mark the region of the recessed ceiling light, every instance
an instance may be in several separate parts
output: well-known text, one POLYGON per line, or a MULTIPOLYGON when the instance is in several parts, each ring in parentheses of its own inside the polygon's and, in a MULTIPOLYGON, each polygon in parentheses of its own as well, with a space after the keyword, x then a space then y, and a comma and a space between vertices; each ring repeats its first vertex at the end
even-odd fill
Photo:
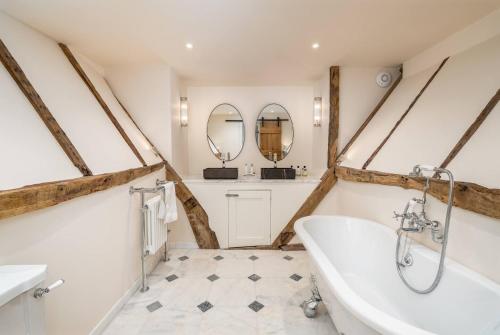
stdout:
POLYGON ((318 49, 320 47, 319 43, 313 43, 312 46, 313 49, 318 49))
POLYGON ((185 47, 188 49, 193 49, 193 44, 191 43, 186 43, 185 47))

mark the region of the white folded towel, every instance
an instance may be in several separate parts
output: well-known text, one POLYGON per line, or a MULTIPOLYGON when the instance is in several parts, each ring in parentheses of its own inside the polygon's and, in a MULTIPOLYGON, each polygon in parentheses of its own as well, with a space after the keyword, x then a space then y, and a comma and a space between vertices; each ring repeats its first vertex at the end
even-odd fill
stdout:
POLYGON ((164 223, 170 223, 176 221, 178 217, 176 201, 175 186, 174 182, 169 182, 163 185, 164 191, 164 202, 161 203, 159 209, 159 218, 164 219, 164 223))

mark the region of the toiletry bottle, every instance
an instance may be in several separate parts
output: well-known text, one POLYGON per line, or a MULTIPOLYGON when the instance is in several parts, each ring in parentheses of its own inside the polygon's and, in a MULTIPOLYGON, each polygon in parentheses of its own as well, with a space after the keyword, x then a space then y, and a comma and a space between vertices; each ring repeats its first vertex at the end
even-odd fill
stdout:
POLYGON ((304 165, 302 169, 302 176, 308 176, 308 171, 306 166, 304 165))
POLYGON ((248 175, 249 173, 249 167, 248 163, 245 163, 244 168, 244 175, 248 175))
POLYGON ((251 175, 255 175, 255 171, 253 163, 251 163, 250 166, 250 173, 251 175))
POLYGON ((299 165, 297 165, 296 172, 296 176, 301 176, 301 170, 299 165))

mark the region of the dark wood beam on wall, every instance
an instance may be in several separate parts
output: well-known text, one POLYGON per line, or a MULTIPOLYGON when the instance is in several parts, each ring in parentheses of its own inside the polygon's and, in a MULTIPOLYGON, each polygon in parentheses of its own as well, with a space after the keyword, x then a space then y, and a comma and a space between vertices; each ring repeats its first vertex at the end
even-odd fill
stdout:
POLYGON ((164 167, 164 162, 150 166, 137 168, 113 173, 109 173, 92 176, 87 176, 68 180, 43 183, 5 191, 0 191, 0 220, 56 205, 75 198, 106 190, 121 185, 126 184, 137 178, 147 175, 164 167))
POLYGON ((176 188, 176 195, 183 207, 186 213, 199 248, 204 249, 219 249, 220 247, 215 232, 211 230, 209 223, 209 219, 207 214, 201 205, 188 188, 183 182, 181 177, 177 174, 175 170, 169 163, 165 161, 166 173, 166 179, 178 182, 177 183, 176 188))
POLYGON ((31 104, 53 136, 71 161, 80 171, 85 176, 89 176, 93 174, 66 134, 62 129, 41 98, 36 91, 19 65, 11 54, 6 46, 0 38, 0 60, 10 74, 13 79, 31 104))
POLYGON ((329 168, 322 177, 320 182, 283 229, 273 242, 272 245, 273 249, 278 249, 289 243, 295 235, 294 225, 297 220, 301 218, 312 214, 319 204, 333 187, 336 183, 337 179, 334 173, 334 168, 329 168))
MULTIPOLYGON (((500 219, 500 189, 495 189, 487 188, 477 184, 459 181, 455 183, 453 204, 457 207, 491 217, 500 219)), ((357 169, 347 167, 337 166, 335 169, 335 176, 339 179, 349 181, 400 187, 406 189, 423 190, 426 182, 424 178, 369 170, 357 169)), ((448 182, 443 180, 433 178, 430 184, 428 193, 438 199, 443 203, 447 203, 448 197, 448 182)))
POLYGON ((340 82, 340 66, 332 66, 330 69, 330 95, 329 99, 330 103, 329 126, 328 140, 327 165, 328 169, 323 175, 319 183, 275 239, 272 244, 272 249, 279 249, 288 244, 295 235, 294 226, 295 222, 299 219, 306 216, 311 215, 316 208, 337 182, 334 172, 334 168, 336 163, 339 129, 339 104, 340 82))
POLYGON ((470 139, 481 125, 497 104, 500 99, 500 89, 498 89, 496 93, 489 101, 472 124, 469 127, 439 167, 446 168, 448 165, 456 156, 470 139))
POLYGON ((330 168, 334 167, 337 157, 338 138, 339 132, 339 103, 340 81, 340 66, 331 66, 330 69, 330 98, 329 123, 328 146, 328 154, 327 167, 330 168))
POLYGON ((439 66, 419 92, 410 104, 406 110, 395 124, 388 134, 379 145, 364 164, 362 169, 366 169, 372 161, 392 135, 408 114, 413 107, 436 76, 440 71, 448 60, 449 57, 443 60, 439 66))
POLYGON ((105 112, 117 130, 133 152, 142 165, 145 166, 147 165, 145 161, 142 157, 137 149, 115 117, 106 103, 91 81, 86 74, 83 69, 78 62, 69 48, 63 43, 59 43, 59 45, 65 55, 83 81, 94 96, 105 112))
POLYGON ((183 182, 181 177, 177 173, 173 167, 169 164, 152 142, 140 128, 126 108, 113 93, 113 94, 125 112, 136 127, 148 142, 152 148, 154 148, 165 164, 166 172, 166 180, 177 181, 176 192, 177 198, 181 203, 185 211, 192 230, 199 248, 206 249, 218 249, 220 246, 215 232, 210 229, 208 216, 204 209, 188 188, 183 182))
POLYGON ((363 123, 358 129, 349 141, 344 147, 341 152, 337 155, 337 159, 338 159, 347 152, 359 136, 364 130, 374 117, 389 97, 402 80, 402 73, 401 73, 384 95, 363 123))

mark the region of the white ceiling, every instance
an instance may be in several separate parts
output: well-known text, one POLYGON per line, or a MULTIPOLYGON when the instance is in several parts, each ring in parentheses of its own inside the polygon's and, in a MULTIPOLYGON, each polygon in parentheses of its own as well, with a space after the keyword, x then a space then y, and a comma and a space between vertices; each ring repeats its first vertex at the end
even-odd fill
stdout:
POLYGON ((318 79, 331 64, 358 66, 388 66, 398 64, 500 7, 500 0, 134 0, 0 0, 0 7, 6 12, 57 40, 71 45, 102 66, 120 63, 148 61, 162 59, 167 62, 189 83, 203 85, 263 85, 304 83, 318 79), (311 48, 313 41, 322 45, 316 51, 311 48), (185 48, 186 41, 194 44, 192 51, 185 48))

